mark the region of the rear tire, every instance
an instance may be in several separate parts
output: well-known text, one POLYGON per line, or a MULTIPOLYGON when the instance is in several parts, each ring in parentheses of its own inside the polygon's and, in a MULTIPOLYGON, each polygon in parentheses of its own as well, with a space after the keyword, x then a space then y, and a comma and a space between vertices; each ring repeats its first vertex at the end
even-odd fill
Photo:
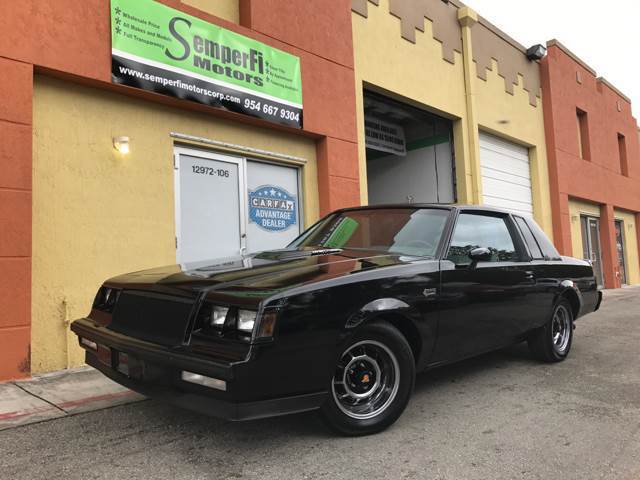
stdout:
POLYGON ((571 348, 573 336, 573 315, 571 305, 567 299, 562 298, 555 306, 550 319, 544 326, 532 333, 528 341, 529 348, 533 355, 540 360, 546 362, 560 362, 567 358, 571 348))
POLYGON ((334 430, 344 435, 357 436, 372 434, 383 430, 396 421, 405 409, 414 387, 415 379, 415 363, 412 351, 407 341, 400 331, 390 324, 383 322, 377 322, 365 326, 345 345, 340 354, 329 388, 329 394, 320 411, 323 420, 334 430))

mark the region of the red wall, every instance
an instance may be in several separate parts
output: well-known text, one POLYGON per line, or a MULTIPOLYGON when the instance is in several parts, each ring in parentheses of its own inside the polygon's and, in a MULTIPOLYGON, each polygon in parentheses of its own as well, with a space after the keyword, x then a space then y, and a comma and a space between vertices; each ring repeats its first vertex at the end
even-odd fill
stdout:
MULTIPOLYGON (((110 24, 108 0, 22 0, 6 3, 0 16, 0 165, 0 334, 0 379, 27 377, 30 372, 31 207, 32 91, 34 70, 117 91, 186 109, 198 109, 236 121, 263 125, 267 128, 279 128, 254 119, 121 86, 110 84, 110 24)), ((350 1, 313 2, 306 0, 240 0, 242 25, 236 25, 183 4, 178 0, 160 0, 165 4, 301 57, 304 113, 304 131, 291 131, 292 134, 311 135, 317 139, 321 213, 342 206, 358 204, 359 198, 353 58, 350 1)))
POLYGON ((601 237, 605 285, 612 289, 621 285, 616 277, 617 257, 613 219, 613 207, 640 213, 640 148, 636 121, 631 114, 631 105, 627 100, 597 78, 593 72, 577 61, 557 45, 550 45, 547 56, 542 61, 541 68, 545 125, 549 163, 551 196, 555 241, 562 254, 571 255, 571 221, 569 213, 569 197, 601 204, 601 237), (587 112, 590 148, 590 162, 580 157, 576 108, 587 112), (621 175, 618 144, 618 133, 626 136, 629 177, 621 175), (582 83, 577 82, 578 75, 582 83))

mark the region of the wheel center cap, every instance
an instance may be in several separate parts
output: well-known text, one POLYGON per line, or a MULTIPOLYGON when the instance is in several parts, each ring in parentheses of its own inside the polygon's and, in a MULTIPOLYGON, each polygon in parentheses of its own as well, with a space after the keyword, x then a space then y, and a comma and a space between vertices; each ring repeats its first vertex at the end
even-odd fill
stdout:
POLYGON ((373 367, 363 362, 356 365, 348 372, 348 380, 349 386, 352 390, 354 392, 358 394, 363 394, 367 392, 372 388, 376 381, 376 374, 373 367))

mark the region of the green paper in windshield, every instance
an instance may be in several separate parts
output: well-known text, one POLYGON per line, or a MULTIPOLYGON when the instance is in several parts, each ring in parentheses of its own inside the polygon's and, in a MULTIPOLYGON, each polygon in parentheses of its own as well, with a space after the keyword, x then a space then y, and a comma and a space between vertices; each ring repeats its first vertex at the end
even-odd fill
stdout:
POLYGON ((324 247, 337 248, 341 248, 348 242, 355 231, 359 227, 359 223, 355 219, 344 217, 339 223, 329 237, 324 243, 324 247))

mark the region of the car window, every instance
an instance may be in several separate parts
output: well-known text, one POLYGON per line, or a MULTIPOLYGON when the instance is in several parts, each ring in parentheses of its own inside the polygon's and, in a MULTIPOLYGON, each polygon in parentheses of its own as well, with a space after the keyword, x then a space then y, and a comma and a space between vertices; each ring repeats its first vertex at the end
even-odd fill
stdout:
POLYGON ((289 245, 295 247, 316 247, 355 249, 420 256, 435 256, 446 223, 451 211, 445 209, 425 208, 375 208, 340 212, 326 218, 289 245))
POLYGON ((504 217, 465 213, 461 213, 458 217, 452 238, 447 259, 459 265, 470 264, 469 254, 473 249, 481 247, 490 248, 492 255, 491 262, 508 261, 518 261, 518 257, 514 243, 504 217))
POLYGON ((553 260, 558 260, 561 258, 559 253, 543 231, 534 220, 529 218, 527 219, 527 223, 536 239, 540 247, 545 258, 553 260))
POLYGON ((535 259, 544 259, 544 255, 536 240, 531 231, 524 218, 516 216, 515 220, 524 239, 532 258, 535 259))

